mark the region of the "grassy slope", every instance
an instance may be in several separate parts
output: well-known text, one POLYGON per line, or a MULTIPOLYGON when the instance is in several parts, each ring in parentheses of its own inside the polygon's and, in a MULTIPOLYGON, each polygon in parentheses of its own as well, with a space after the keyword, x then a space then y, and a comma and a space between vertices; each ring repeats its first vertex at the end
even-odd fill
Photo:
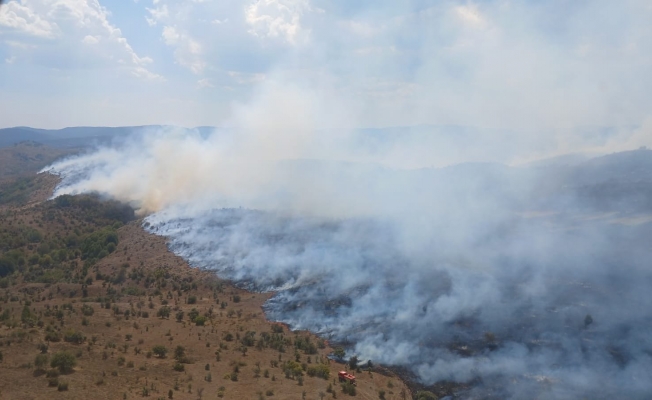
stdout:
MULTIPOLYGON (((288 331, 265 320, 261 306, 270 295, 242 291, 208 273, 191 268, 167 249, 164 239, 144 232, 138 220, 122 224, 130 215, 117 204, 108 204, 86 197, 40 203, 33 206, 5 209, 0 216, 0 255, 14 264, 0 281, 0 398, 25 399, 39 398, 84 399, 140 398, 145 394, 154 398, 167 398, 170 390, 174 399, 218 398, 235 399, 256 399, 261 398, 302 399, 304 390, 306 399, 334 398, 327 390, 330 384, 338 398, 347 398, 336 381, 337 371, 345 367, 325 358, 333 350, 309 333, 288 331), (48 358, 58 351, 68 351, 76 357, 77 365, 72 373, 59 376, 58 380, 69 384, 67 392, 48 386, 48 378, 34 366, 39 344, 46 344, 48 358), (302 368, 297 369, 304 375, 287 378, 283 367, 298 359, 306 369, 323 363, 330 374, 329 379, 308 376, 302 368), (183 372, 175 371, 174 348, 184 347, 183 372), (169 351, 165 359, 149 354, 156 345, 164 345, 169 351), (194 308, 207 319, 200 327, 188 317, 194 308), (84 339, 78 344, 62 340, 76 331, 84 339), (158 318, 157 313, 164 307, 169 307, 170 318, 158 318), (180 310, 185 313, 179 322, 175 316, 180 310), (246 340, 247 332, 254 332, 252 341, 246 340), (230 379, 237 365, 237 381, 230 379), (61 337, 61 341, 46 341, 46 335, 51 339, 61 337)), ((379 390, 384 390, 386 399, 410 398, 399 379, 374 372, 358 372, 357 399, 379 399, 379 390)))
POLYGON ((33 142, 24 142, 12 146, 0 148, 0 181, 8 179, 12 179, 18 176, 30 176, 42 168, 53 162, 56 159, 73 153, 76 149, 66 149, 56 148, 33 142))

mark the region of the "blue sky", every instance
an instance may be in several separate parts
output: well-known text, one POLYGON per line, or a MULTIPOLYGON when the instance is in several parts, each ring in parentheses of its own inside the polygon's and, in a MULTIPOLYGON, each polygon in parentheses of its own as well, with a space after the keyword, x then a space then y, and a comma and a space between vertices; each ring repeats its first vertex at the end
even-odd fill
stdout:
MULTIPOLYGON (((230 125, 234 114, 266 95, 274 104, 274 90, 291 90, 327 111, 319 114, 315 125, 374 127, 427 124, 451 124, 522 131, 546 130, 551 135, 567 135, 571 128, 591 126, 644 127, 636 135, 646 137, 650 133, 652 102, 652 3, 647 0, 548 0, 372 1, 316 0, 10 0, 0 6, 0 126, 24 125, 51 128, 75 125, 115 125, 172 124, 185 126, 230 125)), ((565 138, 570 149, 580 137, 565 138)))

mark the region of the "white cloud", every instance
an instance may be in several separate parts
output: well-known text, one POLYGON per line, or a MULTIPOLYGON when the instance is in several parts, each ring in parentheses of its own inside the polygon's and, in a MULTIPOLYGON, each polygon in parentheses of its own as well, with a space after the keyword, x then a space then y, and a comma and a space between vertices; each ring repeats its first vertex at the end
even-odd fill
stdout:
POLYGON ((475 27, 481 27, 485 26, 486 22, 485 17, 481 13, 476 5, 471 4, 467 4, 467 5, 455 7, 455 12, 457 16, 464 24, 475 27))
POLYGON ((375 35, 382 30, 382 28, 374 24, 368 22, 356 21, 349 21, 345 24, 349 30, 353 33, 360 36, 367 37, 371 37, 375 35))
POLYGON ((172 26, 165 26, 163 29, 162 35, 164 43, 175 48, 174 55, 177 63, 189 69, 195 74, 200 74, 204 71, 206 64, 202 57, 202 45, 187 34, 179 32, 177 28, 172 26))
POLYGON ((250 33, 259 37, 270 37, 274 38, 279 37, 283 38, 289 43, 294 44, 307 41, 309 33, 309 30, 302 27, 301 22, 302 17, 306 12, 311 11, 310 3, 306 0, 257 0, 245 8, 245 18, 247 23, 251 26, 250 33))
POLYGON ((5 62, 8 64, 13 64, 15 62, 16 58, 16 56, 10 56, 12 57, 5 58, 5 62))
POLYGON ((266 75, 261 73, 247 73, 236 71, 227 71, 227 73, 236 83, 248 85, 262 82, 266 77, 266 75))
POLYGON ((26 5, 28 3, 24 0, 20 3, 15 0, 7 3, 4 7, 0 7, 0 26, 5 26, 30 35, 46 38, 52 38, 56 36, 57 25, 42 18, 26 5))
MULTIPOLYGON (((48 66, 58 68, 111 68, 144 79, 162 79, 151 70, 167 67, 169 78, 187 91, 168 94, 180 102, 194 102, 195 88, 209 84, 221 90, 206 90, 206 99, 222 105, 243 101, 258 90, 259 83, 279 73, 298 85, 323 94, 323 88, 333 89, 333 96, 350 104, 350 125, 371 126, 426 124, 455 124, 518 130, 529 127, 563 136, 565 127, 589 124, 635 126, 650 113, 652 82, 647 72, 652 62, 652 11, 649 0, 571 2, 560 0, 533 3, 529 0, 453 0, 438 2, 400 2, 385 0, 371 2, 291 0, 228 0, 197 2, 189 0, 139 0, 139 14, 117 13, 113 16, 103 7, 118 7, 116 0, 14 0, 3 3, 0 20, 0 44, 8 49, 1 59, 16 55, 15 64, 30 62, 48 63, 51 58, 60 58, 48 66), (119 27, 127 24, 133 29, 147 29, 147 17, 158 35, 140 35, 137 48, 119 27), (171 54, 154 64, 144 51, 156 54, 162 50, 171 54), (323 12, 316 8, 316 3, 327 9, 323 12), (165 67, 158 62, 176 63, 165 67)), ((538 144, 539 136, 522 140, 538 144)))
POLYGON ((98 36, 86 35, 82 40, 83 43, 88 44, 96 44, 99 42, 99 38, 98 36))
MULTIPOLYGON (((59 60, 79 60, 89 65, 112 65, 128 71, 131 75, 147 79, 160 80, 162 77, 146 69, 146 65, 152 62, 151 58, 138 55, 118 28, 109 21, 109 11, 101 6, 98 0, 19 0, 12 0, 0 9, 0 28, 5 27, 24 34, 15 40, 24 44, 24 49, 35 52, 40 50, 39 43, 29 38, 33 36, 53 39, 50 45, 57 45, 57 53, 49 54, 49 59, 56 63, 58 67, 67 63, 59 60), (79 42, 93 46, 93 50, 78 47, 79 42)), ((41 57, 41 62, 48 64, 48 58, 41 57)), ((0 34, 7 30, 0 29, 0 34)))
POLYGON ((154 26, 160 21, 168 17, 169 17, 169 11, 167 5, 164 4, 163 6, 154 8, 146 8, 151 17, 145 17, 147 22, 149 26, 154 26))
POLYGON ((156 74, 141 66, 138 66, 131 69, 131 74, 136 77, 148 80, 157 81, 164 81, 165 79, 163 76, 156 74))
POLYGON ((16 48, 23 49, 34 49, 38 47, 36 45, 14 40, 6 40, 5 43, 9 46, 16 48))
POLYGON ((197 81, 197 83, 198 87, 202 89, 207 88, 213 88, 214 86, 209 79, 205 78, 197 81))
POLYGON ((174 45, 178 44, 178 43, 180 36, 179 34, 174 27, 169 26, 165 26, 162 33, 162 38, 163 36, 164 42, 168 45, 174 45))

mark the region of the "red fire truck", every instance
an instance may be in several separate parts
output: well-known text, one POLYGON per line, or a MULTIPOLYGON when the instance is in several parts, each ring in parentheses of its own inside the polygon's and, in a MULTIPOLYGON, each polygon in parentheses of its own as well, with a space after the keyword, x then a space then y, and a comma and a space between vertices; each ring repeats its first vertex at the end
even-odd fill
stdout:
POLYGON ((339 371, 338 376, 340 382, 348 382, 354 385, 356 385, 356 379, 354 375, 350 374, 345 371, 339 371))

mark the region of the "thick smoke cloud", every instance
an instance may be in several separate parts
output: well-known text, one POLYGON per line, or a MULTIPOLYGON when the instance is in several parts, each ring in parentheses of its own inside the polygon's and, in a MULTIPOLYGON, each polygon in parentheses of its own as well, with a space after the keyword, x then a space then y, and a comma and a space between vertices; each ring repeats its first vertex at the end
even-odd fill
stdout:
MULTIPOLYGON (((652 384, 645 377, 652 366, 650 295, 650 251, 646 238, 650 238, 650 151, 640 150, 586 161, 576 166, 508 167, 496 164, 464 164, 438 169, 397 170, 373 164, 299 158, 300 154, 320 151, 308 133, 300 148, 282 148, 265 159, 255 139, 257 130, 244 129, 203 135, 175 131, 146 133, 130 141, 57 163, 49 170, 64 177, 56 194, 95 191, 130 202, 147 214, 146 229, 169 238, 171 249, 197 267, 211 269, 249 289, 278 292, 265 306, 268 316, 298 329, 309 329, 345 346, 349 355, 406 368, 425 384, 446 381, 469 383, 469 388, 457 393, 463 398, 519 398, 535 396, 542 399, 627 397, 643 398, 652 391, 652 384)), ((279 139, 288 141, 300 128, 279 139)))
MULTIPOLYGON (((574 157, 514 167, 516 161, 559 152, 628 150, 650 143, 649 89, 649 51, 649 7, 639 1, 578 3, 556 23, 561 3, 489 2, 479 4, 451 2, 395 17, 380 12, 386 23, 368 42, 370 50, 387 51, 390 43, 417 42, 382 67, 410 66, 397 72, 374 68, 374 57, 330 59, 333 50, 321 41, 317 24, 311 39, 324 70, 304 71, 306 46, 257 87, 252 101, 235 107, 227 128, 208 135, 174 129, 142 133, 120 144, 56 163, 47 170, 64 177, 55 194, 96 192, 131 203, 146 217, 145 228, 170 239, 170 248, 197 267, 209 269, 250 289, 278 292, 266 305, 267 315, 298 329, 309 329, 346 347, 348 355, 405 368, 425 385, 445 381, 467 384, 456 391, 457 397, 509 399, 647 398, 652 391, 652 338, 650 246, 652 198, 652 156, 644 149, 592 159, 574 157), (594 23, 581 23, 585 15, 622 15, 632 29, 617 29, 605 46, 595 47, 604 36, 594 23), (396 116, 418 123, 454 123, 459 126, 414 126, 408 129, 351 129, 362 121, 397 121, 396 116), (339 76, 329 74, 345 65, 352 66, 339 76), (599 128, 585 127, 594 118, 599 128)), ((352 19, 343 27, 365 28, 352 19)), ((362 9, 358 21, 368 17, 362 9)))

